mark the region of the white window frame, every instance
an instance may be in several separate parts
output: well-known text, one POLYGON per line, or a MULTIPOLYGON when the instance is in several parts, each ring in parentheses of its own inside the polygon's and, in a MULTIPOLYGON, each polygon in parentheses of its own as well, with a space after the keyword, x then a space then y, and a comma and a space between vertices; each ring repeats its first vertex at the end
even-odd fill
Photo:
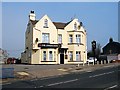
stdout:
POLYGON ((70 61, 73 61, 73 51, 69 51, 69 57, 70 61))
POLYGON ((49 60, 52 61, 53 61, 53 52, 51 51, 49 51, 49 60), (51 52, 52 52, 52 53, 51 54, 51 52))
POLYGON ((81 43, 81 35, 80 34, 76 34, 76 43, 81 43))
POLYGON ((49 37, 50 39, 49 33, 42 33, 42 43, 49 43, 49 37))
POLYGON ((80 61, 81 58, 80 57, 81 53, 80 55, 80 51, 76 51, 76 61, 80 61))
POLYGON ((74 26, 74 30, 77 30, 77 23, 75 21, 74 26))
POLYGON ((46 51, 43 51, 43 61, 46 61, 47 59, 47 55, 46 51), (44 54, 44 52, 45 52, 45 53, 44 54))
POLYGON ((44 21, 44 27, 47 28, 48 26, 48 20, 46 18, 44 21))
POLYGON ((73 43, 73 35, 71 33, 69 36, 69 43, 73 43))
POLYGON ((62 34, 58 34, 58 43, 61 44, 62 42, 62 34))

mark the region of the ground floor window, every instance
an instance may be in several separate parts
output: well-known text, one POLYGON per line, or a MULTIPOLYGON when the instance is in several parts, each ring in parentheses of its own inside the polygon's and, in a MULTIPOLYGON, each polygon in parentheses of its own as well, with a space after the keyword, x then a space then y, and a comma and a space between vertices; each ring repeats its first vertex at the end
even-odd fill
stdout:
POLYGON ((80 51, 76 51, 76 61, 80 61, 81 57, 80 55, 80 51))
POLYGON ((73 51, 70 51, 69 54, 70 61, 73 61, 73 51))
POLYGON ((46 51, 43 51, 43 60, 46 61, 46 51))
POLYGON ((49 51, 49 60, 52 61, 53 60, 53 56, 52 51, 49 51))

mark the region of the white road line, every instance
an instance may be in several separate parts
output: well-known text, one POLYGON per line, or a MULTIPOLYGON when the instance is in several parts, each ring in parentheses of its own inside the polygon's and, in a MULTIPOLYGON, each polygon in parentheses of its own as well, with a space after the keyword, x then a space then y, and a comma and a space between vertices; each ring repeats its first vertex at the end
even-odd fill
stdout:
POLYGON ((109 90, 109 89, 117 87, 117 85, 112 86, 105 89, 103 90, 109 90))
POLYGON ((76 79, 72 80, 66 81, 63 83, 67 83, 77 81, 79 79, 76 79))
POLYGON ((91 71, 85 71, 88 72, 93 72, 91 71))
POLYGON ((3 85, 7 85, 12 83, 4 83, 6 84, 1 84, 3 85))
POLYGON ((106 74, 110 74, 115 72, 113 71, 105 73, 104 73, 91 76, 89 76, 89 78, 101 76, 106 74))
POLYGON ((109 65, 107 66, 102 66, 105 67, 113 67, 115 65, 109 65))
POLYGON ((47 85, 48 86, 52 86, 64 83, 62 82, 58 82, 60 83, 55 83, 47 85))
POLYGON ((43 86, 38 86, 41 87, 45 87, 43 86))
POLYGON ((73 82, 79 80, 77 79, 72 79, 74 80, 70 80, 62 82, 55 83, 47 85, 48 86, 52 86, 65 83, 73 82))
POLYGON ((34 80, 29 80, 31 81, 35 81, 39 79, 32 79, 34 80))

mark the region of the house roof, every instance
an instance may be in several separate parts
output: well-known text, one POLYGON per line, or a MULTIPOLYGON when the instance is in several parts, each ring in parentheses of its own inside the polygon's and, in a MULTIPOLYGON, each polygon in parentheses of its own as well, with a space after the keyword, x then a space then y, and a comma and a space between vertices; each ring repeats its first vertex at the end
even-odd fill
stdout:
MULTIPOLYGON (((53 23, 56 27, 58 29, 64 29, 64 27, 68 25, 72 20, 67 23, 57 22, 53 22, 53 23)), ((40 20, 34 20, 36 21, 30 20, 33 26, 34 25, 40 20)))
POLYGON ((34 25, 40 20, 34 20, 36 21, 30 20, 33 25, 34 25))
POLYGON ((53 23, 56 27, 58 29, 64 29, 64 28, 66 25, 66 23, 57 22, 53 22, 53 23))
POLYGON ((116 42, 110 42, 104 47, 102 48, 105 48, 111 46, 119 47, 120 49, 120 43, 116 42))

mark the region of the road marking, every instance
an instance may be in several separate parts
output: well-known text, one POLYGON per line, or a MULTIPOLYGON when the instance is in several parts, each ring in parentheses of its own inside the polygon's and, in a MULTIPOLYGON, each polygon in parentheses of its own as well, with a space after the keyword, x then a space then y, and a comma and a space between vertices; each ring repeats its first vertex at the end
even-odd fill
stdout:
POLYGON ((93 72, 91 71, 85 71, 88 72, 93 72))
POLYGON ((79 80, 77 79, 72 79, 74 80, 70 80, 62 82, 54 83, 47 85, 48 86, 52 86, 65 83, 73 82, 79 80))
POLYGON ((63 71, 67 71, 69 70, 63 69, 58 69, 57 70, 63 71))
POLYGON ((117 85, 116 85, 109 87, 103 90, 107 90, 117 87, 117 85))
POLYGON ((43 86, 38 86, 41 87, 45 87, 43 86))
POLYGON ((8 85, 12 83, 4 83, 6 84, 1 84, 4 85, 8 85))
POLYGON ((91 76, 89 76, 89 78, 101 76, 106 74, 110 74, 115 72, 113 71, 105 73, 104 73, 91 76))
POLYGON ((113 67, 115 65, 109 65, 107 66, 102 66, 105 67, 113 67))
POLYGON ((58 82, 60 83, 55 83, 47 85, 47 86, 51 86, 61 84, 64 82, 58 82))
POLYGON ((32 79, 34 80, 29 80, 31 81, 35 81, 39 79, 32 79))
POLYGON ((66 81, 63 83, 67 83, 77 81, 79 79, 76 79, 72 80, 66 81))

